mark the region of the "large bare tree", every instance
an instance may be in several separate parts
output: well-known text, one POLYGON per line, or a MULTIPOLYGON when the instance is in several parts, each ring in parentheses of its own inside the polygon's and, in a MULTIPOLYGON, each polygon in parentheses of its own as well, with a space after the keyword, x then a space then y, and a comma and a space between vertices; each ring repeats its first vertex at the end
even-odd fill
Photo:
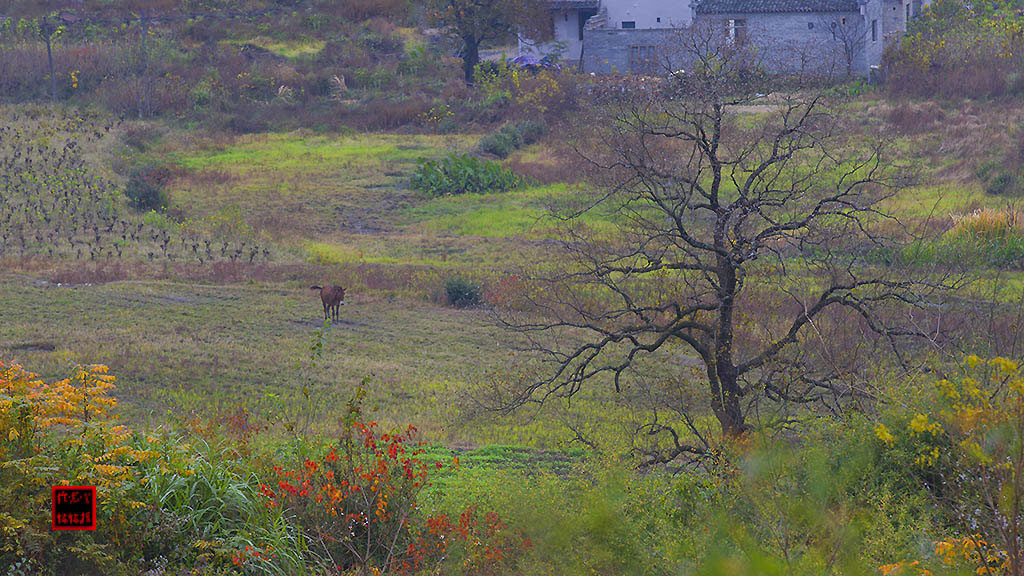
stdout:
MULTIPOLYGON (((800 79, 787 78, 787 92, 771 92, 773 80, 759 71, 758 53, 746 44, 725 41, 707 29, 680 32, 673 61, 686 63, 687 75, 675 74, 669 91, 632 92, 625 102, 596 105, 582 124, 590 129, 578 147, 596 173, 586 202, 566 215, 565 261, 539 268, 529 278, 520 310, 502 317, 508 326, 527 336, 532 348, 553 364, 538 379, 528 381, 505 406, 576 394, 586 382, 603 377, 618 387, 644 359, 660 353, 700 369, 710 407, 725 436, 741 436, 750 428, 749 413, 763 400, 800 403, 849 393, 837 383, 844 370, 826 354, 815 359, 805 354, 804 335, 813 330, 818 342, 824 324, 867 335, 897 352, 900 339, 923 332, 903 312, 926 305, 940 283, 909 277, 905 269, 890 266, 899 253, 892 240, 905 233, 900 222, 879 207, 897 190, 902 174, 887 163, 885 137, 850 128, 823 93, 800 85, 800 79), (593 223, 614 221, 614 231, 593 223)), ((669 438, 669 449, 650 456, 657 462, 708 449, 707 442, 684 409, 682 430, 655 421, 646 431, 669 438)))

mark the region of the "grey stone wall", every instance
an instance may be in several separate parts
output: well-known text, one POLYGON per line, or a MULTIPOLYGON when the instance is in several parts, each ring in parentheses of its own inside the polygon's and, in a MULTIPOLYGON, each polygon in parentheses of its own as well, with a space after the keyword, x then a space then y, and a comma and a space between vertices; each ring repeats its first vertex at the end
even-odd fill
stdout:
MULTIPOLYGON (((847 65, 845 52, 839 34, 834 34, 830 25, 842 26, 845 17, 847 29, 862 21, 862 17, 858 12, 836 13, 808 13, 716 14, 712 16, 698 16, 698 19, 712 19, 723 22, 729 19, 746 19, 748 41, 762 48, 764 65, 771 71, 789 73, 845 74, 847 65)), ((852 70, 853 74, 864 75, 868 72, 862 47, 853 59, 852 70)))
MULTIPOLYGON (((760 47, 765 67, 775 72, 804 72, 841 75, 846 73, 847 63, 843 43, 831 29, 831 22, 841 27, 844 17, 851 28, 864 20, 858 12, 849 13, 719 14, 696 17, 696 21, 713 21, 724 30, 726 19, 741 19, 746 21, 748 42, 760 47)), ((679 54, 678 29, 639 29, 629 30, 600 28, 585 30, 582 56, 584 73, 631 73, 630 46, 657 46, 658 69, 661 74, 686 67, 685 59, 679 54)), ((868 55, 864 48, 870 44, 870 29, 861 27, 866 36, 866 43, 862 42, 852 63, 852 73, 866 76, 868 69, 868 55)), ((880 21, 878 46, 882 44, 882 25, 880 21)))
POLYGON ((874 65, 878 65, 881 61, 884 48, 884 38, 886 31, 885 23, 888 15, 883 4, 889 4, 889 8, 888 12, 891 12, 891 3, 884 3, 883 0, 871 0, 865 4, 863 8, 867 31, 865 47, 866 56, 866 60, 869 66, 874 65), (876 33, 873 41, 872 36, 872 24, 873 20, 876 24, 876 33))
POLYGON ((656 46, 657 69, 662 76, 672 70, 681 67, 672 54, 679 32, 673 29, 600 29, 584 29, 583 56, 583 71, 587 73, 607 74, 614 73, 630 73, 630 46, 656 46))

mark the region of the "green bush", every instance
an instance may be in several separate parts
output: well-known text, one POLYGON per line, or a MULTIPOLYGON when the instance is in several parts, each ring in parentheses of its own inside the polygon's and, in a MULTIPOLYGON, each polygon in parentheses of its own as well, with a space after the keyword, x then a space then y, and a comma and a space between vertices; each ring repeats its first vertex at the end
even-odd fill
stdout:
POLYGON ((450 155, 441 160, 421 159, 413 176, 411 184, 414 189, 424 192, 433 197, 470 193, 503 192, 516 188, 522 183, 522 179, 509 170, 502 168, 498 163, 484 160, 468 155, 450 155))
POLYGON ((482 288, 480 284, 465 278, 459 277, 452 277, 447 279, 445 286, 445 291, 447 300, 450 305, 460 308, 469 307, 479 305, 482 301, 482 288))
POLYGON ((169 174, 167 168, 151 166, 146 166, 133 169, 130 173, 125 189, 125 193, 131 206, 137 210, 144 211, 156 210, 161 211, 165 209, 168 203, 168 197, 165 187, 169 174))
POLYGON ((524 145, 530 145, 540 140, 546 134, 546 126, 541 122, 529 121, 521 121, 515 124, 515 129, 520 136, 524 145))
POLYGON ((997 161, 990 160, 981 163, 975 170, 975 174, 981 181, 988 182, 1000 165, 997 161))
POLYGON ((510 134, 503 130, 488 135, 481 139, 479 146, 481 151, 491 154, 500 158, 505 158, 509 156, 511 152, 519 147, 519 140, 517 134, 510 134))
POLYGON ((494 155, 500 158, 505 158, 514 150, 526 145, 534 144, 545 134, 546 128, 542 123, 531 121, 522 121, 511 125, 507 124, 497 131, 484 137, 480 142, 479 146, 481 151, 494 155))
POLYGON ((1011 172, 1001 171, 994 176, 988 183, 986 187, 986 193, 994 195, 1001 195, 1010 194, 1015 191, 1017 183, 1017 176, 1011 172))

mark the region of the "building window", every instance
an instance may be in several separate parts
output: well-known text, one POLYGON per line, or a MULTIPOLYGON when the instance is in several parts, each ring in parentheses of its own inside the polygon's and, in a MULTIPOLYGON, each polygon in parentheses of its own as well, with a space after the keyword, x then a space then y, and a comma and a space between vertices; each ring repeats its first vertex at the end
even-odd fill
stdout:
POLYGON ((845 26, 847 22, 846 21, 846 17, 842 17, 841 19, 841 23, 844 27, 845 26))
POLYGON ((807 24, 809 30, 813 30, 814 28, 814 23, 812 22, 808 22, 808 26, 807 24))
POLYGON ((730 42, 741 43, 745 42, 747 38, 746 29, 746 21, 743 19, 730 19, 725 22, 726 27, 725 29, 726 37, 730 42))
POLYGON ((656 47, 652 45, 634 45, 629 47, 630 53, 630 71, 635 74, 648 75, 657 75, 658 71, 656 55, 656 47))
POLYGON ((905 18, 907 23, 909 23, 911 19, 911 4, 908 2, 905 6, 906 11, 906 15, 905 18))
POLYGON ((877 20, 872 20, 871 23, 871 32, 872 42, 876 42, 877 40, 877 20))
POLYGON ((621 23, 621 28, 624 29, 635 29, 636 25, 635 21, 624 21, 622 22, 621 23))
POLYGON ((661 22, 661 18, 659 17, 657 17, 656 20, 657 23, 660 23, 661 22))

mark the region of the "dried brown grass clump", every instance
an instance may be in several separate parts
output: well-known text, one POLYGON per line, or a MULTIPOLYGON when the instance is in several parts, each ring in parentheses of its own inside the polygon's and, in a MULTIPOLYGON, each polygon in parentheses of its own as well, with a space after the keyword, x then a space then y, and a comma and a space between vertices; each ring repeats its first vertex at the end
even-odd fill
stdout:
POLYGON ((359 128, 373 130, 387 130, 397 128, 417 122, 431 109, 431 103, 425 99, 417 98, 411 98, 405 100, 397 101, 381 99, 369 102, 357 116, 352 118, 359 128))
POLYGON ((946 114, 936 103, 929 101, 921 103, 901 102, 891 109, 887 116, 887 120, 900 134, 907 135, 921 134, 935 129, 937 124, 946 120, 946 114))
POLYGON ((953 222, 953 228, 949 231, 952 237, 983 239, 989 240, 1002 238, 1024 232, 1024 214, 1012 207, 998 209, 990 208, 980 208, 964 214, 956 214, 952 216, 953 222))

